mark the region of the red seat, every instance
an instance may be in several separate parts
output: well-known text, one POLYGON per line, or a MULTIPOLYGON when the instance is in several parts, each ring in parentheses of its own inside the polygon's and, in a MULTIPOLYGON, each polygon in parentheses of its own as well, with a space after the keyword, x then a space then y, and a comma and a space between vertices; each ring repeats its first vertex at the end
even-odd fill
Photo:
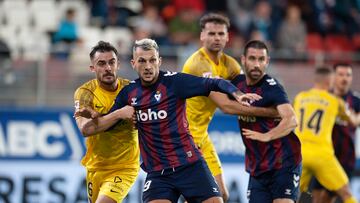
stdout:
POLYGON ((328 54, 328 60, 333 63, 335 63, 341 61, 351 63, 352 59, 352 54, 354 50, 354 47, 351 41, 347 36, 343 35, 327 35, 325 38, 325 45, 326 51, 328 54))
POLYGON ((352 38, 352 43, 353 45, 355 50, 360 50, 360 34, 355 34, 352 38))
POLYGON ((324 41, 321 35, 317 33, 311 33, 307 34, 307 48, 308 52, 323 52, 325 50, 324 47, 324 41))
POLYGON ((350 39, 344 35, 327 35, 325 38, 325 47, 327 51, 332 52, 340 52, 344 51, 346 52, 350 52, 354 50, 354 48, 350 39))

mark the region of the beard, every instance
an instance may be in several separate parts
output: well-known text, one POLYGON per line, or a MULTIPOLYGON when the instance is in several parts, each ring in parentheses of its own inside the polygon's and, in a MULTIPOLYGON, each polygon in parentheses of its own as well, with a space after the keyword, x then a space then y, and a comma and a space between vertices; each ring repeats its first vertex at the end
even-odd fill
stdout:
POLYGON ((116 80, 116 78, 114 74, 109 73, 104 75, 103 74, 101 81, 102 83, 108 85, 112 85, 116 80), (111 79, 107 79, 105 78, 109 78, 110 75, 111 79))
POLYGON ((256 69, 254 70, 249 71, 245 72, 248 74, 246 74, 248 78, 249 77, 251 80, 255 81, 258 80, 263 76, 263 72, 258 69, 256 69))

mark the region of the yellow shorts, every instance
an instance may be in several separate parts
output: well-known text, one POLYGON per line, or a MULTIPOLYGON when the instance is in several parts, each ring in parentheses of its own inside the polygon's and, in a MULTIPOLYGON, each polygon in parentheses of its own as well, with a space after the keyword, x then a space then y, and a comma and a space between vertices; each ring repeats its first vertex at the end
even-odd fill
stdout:
POLYGON ((301 192, 307 192, 308 188, 312 175, 316 177, 319 182, 326 188, 331 191, 335 191, 346 185, 349 181, 347 176, 344 170, 341 166, 334 154, 314 152, 314 150, 303 150, 302 152, 303 162, 302 160, 303 166, 302 173, 300 181, 300 188, 301 192))
POLYGON ((198 143, 195 139, 195 142, 198 146, 203 155, 204 158, 213 176, 216 176, 220 174, 223 174, 223 170, 222 169, 220 160, 218 156, 215 148, 208 134, 207 134, 206 138, 202 140, 201 139, 201 143, 198 143))
POLYGON ((117 202, 117 203, 121 203, 126 196, 130 190, 136 179, 139 171, 138 169, 118 169, 114 170, 96 170, 92 171, 88 170, 86 179, 87 183, 87 189, 88 197, 91 201, 89 202, 95 203, 99 195, 105 195, 111 198, 117 202))

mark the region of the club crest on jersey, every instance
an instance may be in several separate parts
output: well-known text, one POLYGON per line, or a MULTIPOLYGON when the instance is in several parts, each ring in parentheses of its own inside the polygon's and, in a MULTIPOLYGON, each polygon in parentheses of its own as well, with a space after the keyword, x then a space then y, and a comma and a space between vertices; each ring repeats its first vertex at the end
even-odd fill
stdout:
POLYGON ((154 98, 155 98, 157 102, 159 102, 161 98, 161 92, 160 91, 156 91, 155 96, 154 94, 154 98))
POLYGON ((137 104, 137 100, 136 102, 137 98, 131 98, 131 105, 136 105, 137 104))

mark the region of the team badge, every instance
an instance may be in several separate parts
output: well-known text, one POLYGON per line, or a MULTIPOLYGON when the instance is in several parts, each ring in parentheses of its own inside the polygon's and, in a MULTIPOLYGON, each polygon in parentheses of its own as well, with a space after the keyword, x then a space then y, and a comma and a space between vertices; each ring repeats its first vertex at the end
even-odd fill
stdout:
POLYGON ((161 92, 160 91, 156 91, 155 95, 154 96, 157 102, 159 102, 161 98, 161 92))

